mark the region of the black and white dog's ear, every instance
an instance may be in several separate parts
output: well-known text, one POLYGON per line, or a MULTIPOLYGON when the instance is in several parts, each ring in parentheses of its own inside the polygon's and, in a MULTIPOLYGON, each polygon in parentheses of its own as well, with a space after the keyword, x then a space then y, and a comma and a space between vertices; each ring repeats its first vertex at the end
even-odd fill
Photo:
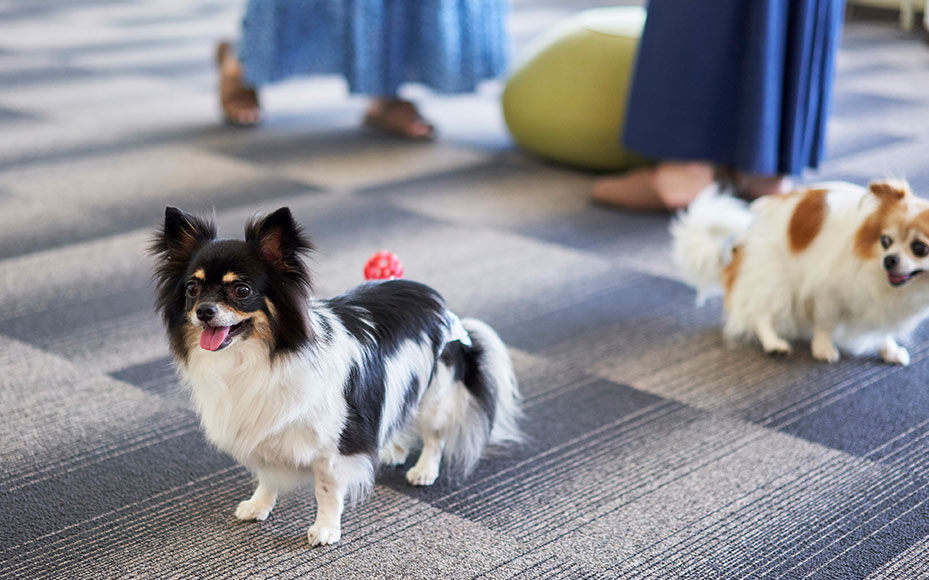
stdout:
POLYGON ((289 208, 283 207, 268 215, 255 218, 246 225, 245 235, 246 241, 256 249, 260 257, 281 272, 295 272, 303 270, 301 257, 313 250, 310 242, 294 219, 289 208))
POLYGON ((187 263, 195 252, 203 246, 216 238, 216 227, 212 219, 207 219, 194 216, 175 207, 167 206, 165 212, 164 224, 161 231, 157 233, 151 248, 152 252, 160 255, 165 259, 175 262, 187 263))

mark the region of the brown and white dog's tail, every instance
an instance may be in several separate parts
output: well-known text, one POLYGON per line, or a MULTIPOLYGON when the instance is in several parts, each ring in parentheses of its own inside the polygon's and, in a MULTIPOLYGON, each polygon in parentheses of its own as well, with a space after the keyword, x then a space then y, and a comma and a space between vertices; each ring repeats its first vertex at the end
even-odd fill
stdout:
POLYGON ((732 252, 750 226, 751 214, 747 203, 721 192, 715 184, 702 191, 686 210, 678 214, 671 226, 673 257, 674 262, 684 281, 696 289, 698 305, 707 298, 722 293, 721 276, 723 269, 732 258, 732 252))

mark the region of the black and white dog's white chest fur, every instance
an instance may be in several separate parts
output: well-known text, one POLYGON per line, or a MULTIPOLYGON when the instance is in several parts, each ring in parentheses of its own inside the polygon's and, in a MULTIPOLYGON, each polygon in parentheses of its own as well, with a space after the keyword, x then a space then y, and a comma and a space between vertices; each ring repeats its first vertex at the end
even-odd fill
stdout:
POLYGON ((314 480, 318 515, 308 534, 311 544, 329 544, 338 541, 344 500, 370 490, 377 463, 404 464, 409 449, 421 438, 423 449, 406 478, 412 485, 430 485, 437 479, 442 462, 459 476, 467 475, 488 445, 519 441, 519 394, 511 362, 503 342, 488 325, 473 319, 458 320, 435 291, 421 284, 402 280, 368 283, 329 301, 309 298, 309 275, 300 256, 311 249, 286 207, 247 225, 245 241, 215 240, 214 224, 168 207, 163 230, 158 231, 152 248, 159 261, 155 274, 159 302, 181 378, 190 387, 207 439, 255 473, 259 483, 253 496, 239 505, 235 515, 241 519, 265 519, 273 509, 278 492, 314 480))

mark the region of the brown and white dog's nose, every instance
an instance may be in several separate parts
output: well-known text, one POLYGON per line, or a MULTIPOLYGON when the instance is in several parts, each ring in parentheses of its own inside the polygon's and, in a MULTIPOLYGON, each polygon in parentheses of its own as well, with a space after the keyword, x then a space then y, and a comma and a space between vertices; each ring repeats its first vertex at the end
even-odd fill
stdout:
POLYGON ((890 271, 894 269, 899 263, 899 257, 896 255, 889 255, 884 258, 883 264, 886 271, 890 271))
POLYGON ((196 315, 199 320, 203 322, 208 322, 214 318, 218 312, 217 307, 213 304, 202 304, 197 307, 196 311, 196 315))

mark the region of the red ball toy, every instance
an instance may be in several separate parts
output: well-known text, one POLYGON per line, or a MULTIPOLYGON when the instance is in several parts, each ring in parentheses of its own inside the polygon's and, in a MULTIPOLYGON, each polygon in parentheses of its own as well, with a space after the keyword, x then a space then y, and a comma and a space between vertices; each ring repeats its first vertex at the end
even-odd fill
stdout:
POLYGON ((402 264, 397 256, 391 252, 383 250, 372 255, 368 260, 364 268, 364 276, 365 280, 381 280, 402 278, 403 274, 403 268, 402 264))

